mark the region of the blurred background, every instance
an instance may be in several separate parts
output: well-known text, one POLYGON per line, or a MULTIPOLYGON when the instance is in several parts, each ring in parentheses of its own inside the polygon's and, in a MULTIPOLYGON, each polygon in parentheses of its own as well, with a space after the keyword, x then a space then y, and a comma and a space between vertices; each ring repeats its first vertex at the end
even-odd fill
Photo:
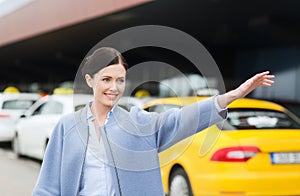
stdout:
MULTIPOLYGON (((300 117, 300 21, 300 0, 191 0, 162 0, 158 1, 138 0, 0 0, 0 92, 4 91, 9 87, 15 87, 19 92, 36 93, 41 95, 52 94, 57 87, 71 88, 76 72, 82 60, 91 48, 104 38, 120 30, 139 25, 161 25, 176 28, 194 37, 209 51, 221 71, 227 91, 232 89, 251 76, 258 72, 269 70, 276 75, 276 84, 271 88, 259 88, 248 97, 270 100, 282 104, 300 117)), ((124 55, 128 62, 129 66, 148 61, 159 61, 167 63, 179 69, 187 74, 199 74, 190 61, 172 51, 166 49, 153 47, 142 47, 125 52, 124 55)), ((148 96, 167 96, 159 91, 164 87, 155 84, 147 84, 134 91, 146 90, 148 96)), ((23 195, 14 189, 4 185, 0 191, 0 195, 23 195)), ((2 154, 14 159, 8 148, 5 144, 2 154)), ((39 169, 39 163, 35 164, 26 160, 20 160, 33 167, 39 169)), ((1 179, 3 184, 17 179, 1 179)), ((208 80, 217 87, 218 81, 208 80)), ((33 181, 35 181, 38 169, 33 174, 33 181)), ((34 182, 27 186, 32 188, 34 182)), ((12 165, 8 160, 7 164, 12 165)), ((30 194, 22 192, 26 195, 30 194)))
MULTIPOLYGON (((83 58, 94 45, 107 36, 120 30, 137 25, 162 25, 172 27, 185 32, 197 39, 210 53, 216 62, 223 76, 228 91, 252 75, 263 70, 269 70, 277 76, 276 85, 271 89, 258 91, 252 96, 287 102, 300 102, 300 91, 298 87, 300 83, 299 52, 300 39, 299 34, 300 29, 298 9, 300 2, 296 0, 248 0, 244 1, 232 0, 205 0, 197 1, 169 0, 157 1, 135 0, 91 0, 87 2, 80 0, 31 0, 9 1, 1 0, 0 9, 0 64, 1 68, 0 77, 0 90, 4 90, 7 86, 14 85, 22 91, 33 91, 50 92, 61 83, 67 81, 73 81, 77 70, 83 58)), ((189 61, 174 52, 165 49, 150 47, 144 47, 129 51, 124 54, 130 65, 152 60, 162 61, 170 64, 185 72, 191 72, 195 71, 189 61)))

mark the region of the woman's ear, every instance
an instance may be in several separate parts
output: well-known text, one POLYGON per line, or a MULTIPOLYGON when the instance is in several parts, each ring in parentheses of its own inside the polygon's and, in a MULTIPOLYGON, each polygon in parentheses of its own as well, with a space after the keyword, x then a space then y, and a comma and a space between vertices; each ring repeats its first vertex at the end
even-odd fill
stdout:
POLYGON ((89 87, 92 88, 93 87, 92 83, 93 81, 92 77, 88 74, 86 74, 85 77, 86 82, 89 87))

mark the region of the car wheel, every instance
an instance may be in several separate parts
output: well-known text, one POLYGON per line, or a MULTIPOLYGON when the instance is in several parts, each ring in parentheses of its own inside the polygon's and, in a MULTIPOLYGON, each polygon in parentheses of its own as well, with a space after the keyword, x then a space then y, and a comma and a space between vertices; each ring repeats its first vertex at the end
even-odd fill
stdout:
POLYGON ((20 149, 19 140, 17 136, 16 135, 13 139, 12 145, 13 151, 17 157, 20 157, 21 156, 20 151, 20 149))
POLYGON ((188 177, 186 173, 182 168, 179 168, 177 169, 171 173, 170 179, 169 190, 169 196, 193 196, 192 191, 188 177))

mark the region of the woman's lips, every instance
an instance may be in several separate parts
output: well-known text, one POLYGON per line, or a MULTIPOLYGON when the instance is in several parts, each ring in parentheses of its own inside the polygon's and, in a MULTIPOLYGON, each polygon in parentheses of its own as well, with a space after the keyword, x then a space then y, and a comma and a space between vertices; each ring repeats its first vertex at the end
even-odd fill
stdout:
POLYGON ((116 94, 104 93, 106 97, 110 100, 115 100, 118 96, 118 94, 116 94))

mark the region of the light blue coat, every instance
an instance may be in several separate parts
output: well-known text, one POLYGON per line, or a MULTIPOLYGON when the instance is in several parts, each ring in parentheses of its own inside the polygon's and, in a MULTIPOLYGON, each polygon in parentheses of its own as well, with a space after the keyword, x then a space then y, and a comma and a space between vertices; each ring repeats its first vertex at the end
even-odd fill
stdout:
MULTIPOLYGON (((164 195, 159 164, 158 153, 173 145, 179 141, 200 131, 226 118, 227 110, 220 113, 216 107, 214 102, 215 96, 180 109, 172 109, 160 114, 147 112, 136 107, 134 107, 128 112, 119 107, 115 107, 114 111, 105 126, 101 127, 101 134, 105 147, 107 160, 102 160, 111 168, 111 172, 113 183, 118 196, 119 195, 118 180, 120 185, 121 191, 123 196, 160 196, 164 195)), ((84 109, 65 116, 58 123, 51 136, 45 155, 38 180, 33 193, 34 196, 74 196, 78 194, 82 171, 88 142, 87 105, 84 109)))

